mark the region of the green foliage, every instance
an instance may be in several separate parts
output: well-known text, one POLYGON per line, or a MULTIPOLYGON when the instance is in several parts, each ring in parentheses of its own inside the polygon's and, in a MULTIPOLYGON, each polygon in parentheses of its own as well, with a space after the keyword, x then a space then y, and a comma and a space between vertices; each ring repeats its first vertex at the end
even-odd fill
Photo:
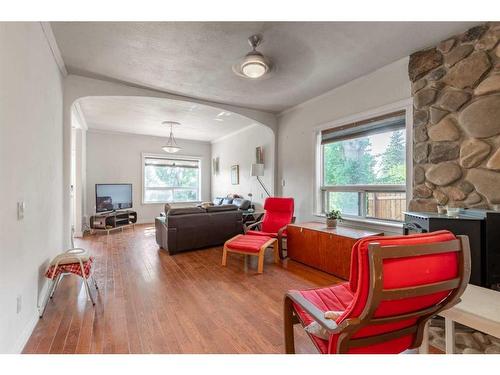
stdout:
POLYGON ((332 209, 326 213, 326 218, 329 219, 336 219, 340 220, 342 219, 340 210, 338 210, 332 209))
MULTIPOLYGON (((405 145, 404 130, 391 132, 389 144, 384 152, 378 155, 373 153, 370 137, 342 141, 326 144, 323 149, 324 153, 324 185, 360 185, 383 184, 404 184, 406 179, 405 152, 405 145)), ((359 205, 359 195, 354 192, 330 192, 328 196, 329 206, 327 210, 337 209, 343 212, 356 215, 359 205)))
POLYGON ((146 197, 149 201, 169 202, 186 201, 198 200, 199 169, 195 168, 188 168, 180 166, 145 166, 145 173, 146 197), (165 190, 148 190, 148 188, 165 188, 165 190))
POLYGON ((368 184, 372 183, 375 179, 374 169, 376 161, 371 154, 371 143, 369 138, 363 138, 333 143, 325 145, 324 149, 325 171, 325 185, 345 185, 368 184))
POLYGON ((382 154, 381 159, 382 168, 381 169, 381 176, 379 179, 380 183, 389 184, 404 184, 406 179, 405 156, 405 141, 403 135, 403 131, 397 131, 392 133, 389 145, 386 151, 382 154))

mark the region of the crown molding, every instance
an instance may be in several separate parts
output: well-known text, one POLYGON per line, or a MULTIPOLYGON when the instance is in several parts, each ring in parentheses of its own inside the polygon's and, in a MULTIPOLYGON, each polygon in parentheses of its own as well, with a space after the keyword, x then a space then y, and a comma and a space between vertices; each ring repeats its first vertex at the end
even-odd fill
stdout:
POLYGON ((40 22, 41 27, 48 43, 55 61, 59 68, 59 69, 65 78, 68 74, 66 67, 56 40, 49 22, 40 22))

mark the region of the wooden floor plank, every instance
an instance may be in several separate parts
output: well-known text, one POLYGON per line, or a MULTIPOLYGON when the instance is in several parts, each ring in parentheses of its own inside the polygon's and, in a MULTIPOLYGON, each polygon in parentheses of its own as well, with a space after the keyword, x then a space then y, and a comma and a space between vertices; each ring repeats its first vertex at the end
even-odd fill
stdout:
MULTIPOLYGON (((149 225, 137 225, 135 229, 111 234, 88 236, 76 241, 78 246, 88 249, 95 257, 95 277, 99 286, 98 292, 90 285, 96 300, 96 307, 87 301, 81 279, 71 276, 65 278, 56 292, 54 300, 49 302, 44 317, 38 323, 25 348, 24 353, 284 353, 282 302, 286 290, 330 285, 341 281, 335 277, 291 261, 274 264, 272 252, 267 255, 263 274, 258 274, 256 258, 231 253, 226 267, 221 266, 222 248, 218 247, 182 253, 172 256, 157 247, 153 226, 149 225)), ((298 353, 316 353, 315 349, 303 331, 298 329, 296 333, 296 349, 298 353)))

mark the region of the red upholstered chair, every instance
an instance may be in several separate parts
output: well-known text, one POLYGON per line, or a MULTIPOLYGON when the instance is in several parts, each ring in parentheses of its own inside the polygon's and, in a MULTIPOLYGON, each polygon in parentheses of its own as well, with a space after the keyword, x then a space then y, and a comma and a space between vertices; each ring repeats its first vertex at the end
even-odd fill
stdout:
POLYGON ((269 197, 265 199, 264 207, 265 213, 262 220, 245 228, 245 234, 252 235, 268 236, 273 238, 277 238, 278 242, 279 255, 281 259, 284 259, 282 241, 283 243, 283 238, 286 238, 286 226, 294 221, 294 199, 292 198, 269 197))
POLYGON ((349 282, 318 289, 288 292, 285 297, 285 344, 287 353, 294 353, 293 325, 299 323, 305 327, 315 321, 321 326, 324 336, 308 333, 318 350, 324 354, 345 353, 378 353, 389 354, 400 353, 408 349, 417 348, 421 345, 425 324, 433 315, 457 303, 469 280, 470 274, 470 254, 468 238, 464 236, 456 237, 447 230, 430 233, 405 236, 371 237, 358 241, 353 247, 351 258, 351 273, 349 282), (340 311, 339 315, 333 319, 325 319, 325 311, 340 311))

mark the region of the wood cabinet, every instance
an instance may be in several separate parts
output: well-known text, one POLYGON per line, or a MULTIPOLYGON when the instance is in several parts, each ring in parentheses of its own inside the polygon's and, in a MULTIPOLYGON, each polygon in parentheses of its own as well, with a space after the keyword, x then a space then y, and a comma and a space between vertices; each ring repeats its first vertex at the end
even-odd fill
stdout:
POLYGON ((308 222, 299 224, 290 224, 287 228, 287 252, 290 259, 297 261, 347 280, 350 273, 350 259, 352 247, 357 240, 365 237, 377 235, 382 235, 384 233, 365 230, 343 227, 331 228, 327 228, 325 223, 317 222, 308 222))

